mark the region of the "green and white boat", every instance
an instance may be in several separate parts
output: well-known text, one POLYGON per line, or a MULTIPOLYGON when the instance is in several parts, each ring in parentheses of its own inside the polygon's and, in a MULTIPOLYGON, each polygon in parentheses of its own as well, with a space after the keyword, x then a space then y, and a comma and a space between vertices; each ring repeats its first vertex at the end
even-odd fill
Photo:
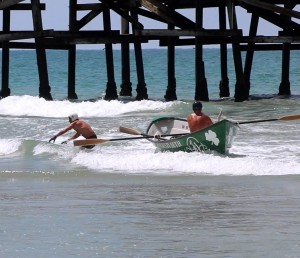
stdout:
POLYGON ((144 135, 153 136, 153 138, 146 138, 156 146, 158 150, 165 152, 165 151, 176 152, 178 151, 191 152, 215 151, 222 154, 226 154, 232 145, 234 137, 238 130, 237 124, 224 119, 210 126, 196 132, 190 133, 187 121, 184 119, 173 117, 160 117, 153 120, 149 125, 144 135))
POLYGON ((201 130, 191 133, 190 132, 187 121, 184 119, 173 117, 160 117, 153 120, 149 125, 145 134, 133 129, 121 126, 119 129, 121 132, 133 135, 138 135, 138 137, 132 137, 109 139, 94 139, 74 140, 74 146, 86 146, 100 144, 115 141, 146 139, 153 143, 160 151, 168 151, 172 152, 183 151, 187 152, 214 151, 224 154, 228 153, 228 151, 232 144, 239 127, 238 125, 245 124, 265 122, 278 121, 280 120, 285 121, 300 120, 300 114, 296 115, 289 115, 277 118, 258 120, 239 122, 231 122, 225 119, 201 130))

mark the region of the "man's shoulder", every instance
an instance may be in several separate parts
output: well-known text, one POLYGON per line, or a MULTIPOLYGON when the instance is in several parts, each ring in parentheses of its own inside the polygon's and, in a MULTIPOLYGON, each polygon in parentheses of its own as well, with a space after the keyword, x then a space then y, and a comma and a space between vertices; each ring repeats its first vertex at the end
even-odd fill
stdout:
POLYGON ((80 120, 76 120, 74 121, 70 124, 70 128, 71 126, 72 128, 77 125, 80 125, 81 123, 81 121, 80 120))
POLYGON ((210 116, 206 114, 203 114, 202 117, 205 118, 209 118, 210 120, 210 116))
POLYGON ((188 115, 187 118, 188 119, 192 119, 195 115, 196 114, 192 113, 188 115))
POLYGON ((79 124, 85 122, 82 120, 78 120, 80 119, 76 120, 75 119, 74 124, 79 124))

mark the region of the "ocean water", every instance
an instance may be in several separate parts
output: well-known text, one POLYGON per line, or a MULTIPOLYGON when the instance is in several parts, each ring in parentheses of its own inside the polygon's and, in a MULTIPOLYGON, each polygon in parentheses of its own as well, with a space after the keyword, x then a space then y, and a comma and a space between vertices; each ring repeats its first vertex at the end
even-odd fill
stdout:
MULTIPOLYGON (((67 54, 62 51, 48 51, 50 87, 54 101, 47 101, 38 97, 38 77, 34 51, 12 51, 10 80, 11 96, 0 100, 0 124, 1 128, 0 147, 0 256, 5 258, 18 257, 226 257, 298 257, 300 251, 299 240, 300 230, 299 215, 300 187, 300 120, 242 124, 228 155, 213 153, 160 153, 146 140, 113 141, 98 145, 91 151, 60 143, 70 137, 72 131, 58 138, 54 144, 47 141, 59 130, 67 125, 67 115, 75 112, 92 125, 99 138, 108 139, 131 137, 119 132, 119 126, 126 126, 143 132, 154 117, 171 115, 185 118, 191 111, 194 93, 193 49, 178 50, 176 58, 177 90, 178 101, 164 102, 163 97, 167 83, 165 50, 146 50, 144 56, 146 81, 148 89, 149 100, 133 101, 134 97, 111 101, 104 101, 106 74, 104 51, 78 51, 76 90, 79 100, 71 102, 65 99, 67 94, 67 54)), ((276 52, 262 52, 255 56, 251 84, 251 100, 236 104, 232 98, 218 100, 219 74, 218 49, 205 49, 206 74, 211 102, 204 103, 204 111, 216 121, 218 113, 223 109, 223 118, 236 122, 275 118, 300 113, 298 58, 299 52, 293 52, 291 64, 291 97, 277 97, 281 74, 280 54, 276 52)), ((120 51, 114 51, 116 84, 120 86, 120 51)), ((232 64, 229 60, 229 76, 231 95, 233 95, 235 82, 232 64)), ((133 73, 132 83, 135 91, 136 79, 133 73)), ((132 61, 132 72, 136 67, 132 61)))

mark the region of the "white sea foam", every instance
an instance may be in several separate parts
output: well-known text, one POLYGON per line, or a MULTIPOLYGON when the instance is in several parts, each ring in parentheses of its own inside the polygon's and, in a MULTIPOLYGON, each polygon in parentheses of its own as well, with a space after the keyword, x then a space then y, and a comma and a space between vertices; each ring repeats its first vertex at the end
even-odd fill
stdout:
POLYGON ((90 153, 84 152, 79 152, 72 160, 75 164, 84 166, 97 172, 108 172, 112 173, 119 172, 131 174, 144 174, 142 173, 177 175, 181 174, 210 175, 276 175, 299 174, 300 163, 294 160, 288 160, 288 162, 280 161, 268 158, 261 158, 250 156, 239 156, 235 155, 227 156, 223 156, 212 154, 176 152, 178 153, 156 153, 152 150, 136 151, 130 150, 123 153, 123 155, 118 155, 110 148, 107 149, 103 148, 101 152, 94 151, 90 153))
POLYGON ((70 144, 66 145, 56 144, 48 144, 47 142, 43 142, 34 147, 33 151, 33 155, 37 155, 36 156, 40 155, 45 154, 57 155, 59 158, 64 160, 72 158, 74 156, 74 152, 77 152, 77 150, 73 148, 74 147, 70 144))
POLYGON ((19 116, 29 116, 52 117, 66 117, 72 113, 77 112, 80 117, 107 117, 132 113, 133 112, 142 112, 164 110, 178 104, 178 102, 167 102, 146 100, 130 102, 124 102, 116 100, 110 101, 100 100, 93 102, 88 101, 80 102, 71 102, 67 100, 63 101, 46 101, 45 99, 26 95, 24 96, 11 96, 0 100, 0 115, 19 116))
POLYGON ((21 145, 22 144, 21 140, 15 139, 0 139, 0 155, 8 155, 13 153, 17 151, 21 145))

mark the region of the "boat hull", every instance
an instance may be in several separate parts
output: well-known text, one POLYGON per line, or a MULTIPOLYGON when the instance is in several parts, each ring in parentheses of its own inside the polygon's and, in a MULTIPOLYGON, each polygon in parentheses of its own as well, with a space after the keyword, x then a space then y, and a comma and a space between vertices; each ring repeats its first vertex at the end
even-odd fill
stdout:
MULTIPOLYGON (((147 140, 151 141, 160 151, 179 152, 177 151, 192 152, 215 151, 222 154, 226 154, 231 146, 234 138, 238 130, 238 126, 235 124, 227 120, 223 120, 201 130, 192 133, 188 133, 187 128, 187 124, 186 120, 180 119, 177 122, 181 123, 180 128, 184 128, 184 129, 187 134, 174 138, 166 139, 162 137, 159 139, 151 138, 147 140)), ((146 133, 151 135, 155 135, 153 128, 160 128, 159 123, 161 123, 166 128, 167 128, 166 124, 170 123, 175 124, 172 120, 177 118, 159 118, 158 120, 154 120, 149 126, 146 133)), ((169 125, 168 133, 173 132, 169 125)), ((180 131, 182 133, 185 131, 180 131)))

